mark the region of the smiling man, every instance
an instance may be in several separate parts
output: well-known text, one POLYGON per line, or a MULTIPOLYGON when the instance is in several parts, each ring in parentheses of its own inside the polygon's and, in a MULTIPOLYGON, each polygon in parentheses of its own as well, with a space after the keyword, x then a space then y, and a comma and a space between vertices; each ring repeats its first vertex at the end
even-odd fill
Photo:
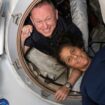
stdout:
POLYGON ((21 42, 24 53, 25 52, 31 47, 37 48, 39 50, 47 54, 52 55, 53 55, 56 49, 58 41, 60 37, 60 35, 62 32, 69 31, 72 33, 76 33, 76 34, 81 36, 82 34, 81 32, 75 24, 71 22, 71 23, 68 27, 65 22, 61 16, 59 16, 58 11, 54 6, 50 0, 42 0, 42 1, 35 5, 32 10, 30 14, 30 19, 27 24, 27 25, 23 27, 21 35, 21 42))

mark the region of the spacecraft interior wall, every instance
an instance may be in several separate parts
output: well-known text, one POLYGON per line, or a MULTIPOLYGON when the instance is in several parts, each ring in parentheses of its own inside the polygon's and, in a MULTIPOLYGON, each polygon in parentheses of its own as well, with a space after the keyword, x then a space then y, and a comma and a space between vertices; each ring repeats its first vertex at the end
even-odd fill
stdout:
POLYGON ((100 5, 102 15, 104 23, 105 23, 105 1, 103 0, 98 0, 100 5))
MULTIPOLYGON (((21 80, 23 84, 29 88, 32 92, 32 93, 36 93, 39 96, 41 96, 41 91, 42 93, 43 89, 35 84, 33 82, 29 77, 25 71, 22 64, 21 64, 20 60, 17 45, 18 47, 17 42, 17 41, 19 34, 19 28, 23 26, 19 24, 25 23, 24 22, 25 18, 29 13, 31 8, 40 0, 25 0, 19 1, 19 0, 15 3, 14 1, 12 4, 12 1, 10 2, 6 0, 6 2, 5 0, 7 6, 6 9, 8 11, 5 11, 6 15, 5 14, 6 18, 6 28, 5 32, 6 30, 5 39, 5 50, 7 57, 8 59, 9 57, 9 62, 12 68, 13 68, 12 71, 14 74, 14 75, 16 78, 16 80, 18 76, 21 79, 17 79, 20 81, 21 80), (12 5, 16 5, 14 6, 12 8, 12 5), (24 4, 26 5, 21 5, 24 4)), ((49 105, 53 102, 48 100, 47 99, 47 103, 45 104, 49 103, 49 105)), ((53 104, 55 103, 56 104, 54 101, 53 104)))

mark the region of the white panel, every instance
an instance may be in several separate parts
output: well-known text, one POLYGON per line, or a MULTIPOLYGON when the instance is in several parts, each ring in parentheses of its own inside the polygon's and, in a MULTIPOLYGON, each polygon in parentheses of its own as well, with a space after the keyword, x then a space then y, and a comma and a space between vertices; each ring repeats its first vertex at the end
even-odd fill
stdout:
POLYGON ((103 20, 105 24, 105 0, 99 0, 99 2, 100 6, 103 19, 103 20))
POLYGON ((31 90, 20 80, 18 76, 17 77, 13 71, 14 68, 10 64, 6 56, 2 56, 1 58, 0 56, 0 97, 6 98, 9 102, 10 105, 54 105, 54 103, 50 102, 49 103, 46 99, 42 98, 37 94, 32 92, 32 90, 31 90))
POLYGON ((2 17, 0 17, 0 55, 4 54, 3 53, 4 47, 4 25, 5 19, 2 17))
POLYGON ((2 0, 0 0, 0 9, 1 11, 2 1, 2 0))

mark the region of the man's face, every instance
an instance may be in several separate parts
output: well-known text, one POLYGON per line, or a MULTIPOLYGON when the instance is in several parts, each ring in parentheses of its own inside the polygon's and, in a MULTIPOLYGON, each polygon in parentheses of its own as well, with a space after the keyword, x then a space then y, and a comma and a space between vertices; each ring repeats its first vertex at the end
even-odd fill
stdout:
POLYGON ((37 31, 46 37, 51 37, 52 34, 56 26, 56 24, 58 17, 58 11, 53 8, 53 7, 48 4, 44 4, 39 7, 34 8, 31 13, 31 17, 30 15, 31 20, 33 23, 37 31))

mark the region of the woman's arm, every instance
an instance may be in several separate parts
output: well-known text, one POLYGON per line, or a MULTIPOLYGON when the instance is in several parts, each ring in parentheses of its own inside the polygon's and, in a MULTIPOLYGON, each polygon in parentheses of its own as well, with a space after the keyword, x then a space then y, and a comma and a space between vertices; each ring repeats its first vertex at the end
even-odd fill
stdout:
MULTIPOLYGON (((66 99, 68 95, 71 90, 69 88, 68 89, 66 85, 63 86, 59 89, 56 91, 55 95, 55 99, 58 101, 62 101, 66 99)), ((68 82, 73 86, 80 77, 81 76, 83 72, 76 69, 73 69, 71 73, 67 82, 68 82)))

